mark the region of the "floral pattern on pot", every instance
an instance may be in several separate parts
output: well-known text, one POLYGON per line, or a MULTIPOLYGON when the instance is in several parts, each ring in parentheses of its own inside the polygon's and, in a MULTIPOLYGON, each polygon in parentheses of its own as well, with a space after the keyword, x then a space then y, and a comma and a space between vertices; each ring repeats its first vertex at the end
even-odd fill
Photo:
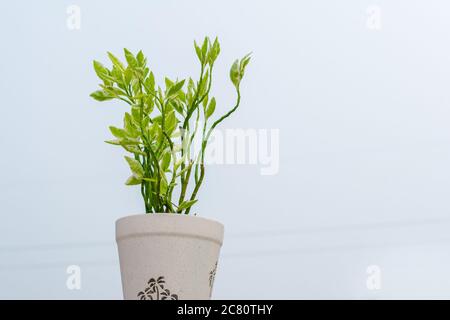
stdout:
POLYGON ((218 262, 217 260, 212 270, 210 271, 209 276, 210 295, 210 298, 212 294, 212 290, 214 282, 217 269, 218 262))
POLYGON ((178 300, 178 294, 171 294, 170 290, 165 288, 165 281, 164 276, 161 276, 156 279, 152 278, 148 281, 148 285, 144 290, 139 292, 137 295, 140 300, 178 300))

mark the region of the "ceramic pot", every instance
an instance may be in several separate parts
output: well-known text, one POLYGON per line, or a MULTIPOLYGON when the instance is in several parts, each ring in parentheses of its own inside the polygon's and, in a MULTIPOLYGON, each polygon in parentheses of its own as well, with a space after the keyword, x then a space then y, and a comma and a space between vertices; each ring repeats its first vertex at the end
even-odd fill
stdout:
POLYGON ((116 239, 118 247, 121 274, 124 299, 160 300, 179 299, 210 299, 211 295, 224 233, 224 228, 221 223, 208 219, 187 215, 168 213, 158 213, 127 216, 116 221, 116 239))

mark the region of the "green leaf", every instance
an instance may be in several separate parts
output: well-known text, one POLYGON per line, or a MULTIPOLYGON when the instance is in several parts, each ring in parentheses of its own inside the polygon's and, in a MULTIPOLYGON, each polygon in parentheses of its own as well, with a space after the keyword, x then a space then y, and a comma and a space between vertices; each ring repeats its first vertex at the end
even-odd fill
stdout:
POLYGON ((133 75, 133 71, 131 67, 129 66, 128 66, 125 71, 124 74, 125 83, 128 85, 130 84, 134 74, 133 75))
POLYGON ((143 93, 141 93, 141 82, 138 80, 142 79, 140 77, 140 75, 138 75, 138 79, 134 78, 136 75, 136 73, 133 73, 133 77, 131 79, 132 88, 134 93, 140 95, 141 95, 140 99, 145 98, 145 94, 143 93))
POLYGON ((165 173, 169 167, 171 159, 171 154, 170 152, 166 152, 163 156, 162 160, 161 161, 161 168, 165 173))
POLYGON ((250 60, 250 53, 249 53, 240 60, 235 60, 230 70, 230 78, 237 89, 244 74, 246 66, 247 66, 250 60))
POLYGON ((181 102, 185 103, 186 101, 186 96, 185 92, 181 90, 178 95, 177 97, 178 97, 181 102))
POLYGON ((209 61, 208 61, 211 65, 214 63, 218 56, 220 52, 220 45, 218 41, 218 38, 216 37, 212 46, 209 53, 209 61))
POLYGON ((239 70, 239 60, 236 59, 233 64, 230 70, 230 78, 235 87, 237 88, 239 87, 240 79, 241 81, 239 70))
POLYGON ((239 67, 240 71, 240 77, 242 78, 244 74, 246 66, 247 66, 250 61, 251 57, 250 58, 251 53, 249 53, 241 59, 239 67))
POLYGON ((104 142, 112 145, 121 145, 121 141, 119 139, 116 139, 112 140, 108 140, 104 142))
MULTIPOLYGON (((165 103, 164 112, 166 115, 175 110, 174 109, 174 108, 172 103, 167 103, 166 105, 165 103)), ((174 101, 176 100, 172 100, 170 101, 174 101)))
POLYGON ((203 100, 202 103, 204 109, 206 110, 206 109, 208 103, 209 97, 210 96, 206 95, 203 100))
POLYGON ((203 62, 202 52, 200 48, 197 44, 195 40, 194 41, 194 45, 197 56, 200 61, 203 62))
POLYGON ((162 122, 162 115, 158 115, 153 118, 153 123, 156 124, 160 125, 162 122))
POLYGON ((162 179, 160 181, 160 194, 162 195, 166 193, 167 191, 168 186, 167 181, 164 174, 162 174, 161 177, 162 179))
POLYGON ((136 153, 140 153, 138 148, 137 150, 135 146, 139 145, 139 140, 135 139, 119 138, 120 139, 107 140, 104 142, 113 145, 119 145, 125 148, 127 151, 132 150, 134 150, 129 152, 136 153))
POLYGON ((216 101, 214 97, 213 97, 210 102, 206 110, 205 115, 205 116, 207 119, 214 113, 216 105, 216 101))
POLYGON ((135 68, 138 66, 138 62, 134 55, 128 50, 129 49, 124 48, 124 52, 125 56, 127 62, 130 67, 135 68))
POLYGON ((213 44, 213 48, 215 55, 216 58, 220 53, 220 44, 218 40, 218 37, 216 37, 214 42, 213 44))
POLYGON ((126 180, 125 184, 128 185, 137 185, 141 184, 142 179, 134 176, 133 174, 132 176, 131 176, 126 180))
POLYGON ((206 58, 208 48, 209 38, 207 37, 206 36, 203 42, 201 50, 202 54, 203 59, 205 56, 206 58))
POLYGON ((178 211, 179 211, 190 208, 192 206, 198 201, 196 200, 188 200, 190 201, 185 201, 178 206, 178 211))
POLYGON ((201 95, 205 94, 207 90, 209 77, 209 71, 208 69, 205 73, 204 77, 203 77, 201 82, 198 87, 199 93, 201 95))
POLYGON ((110 52, 107 52, 109 58, 113 64, 120 72, 124 72, 125 68, 121 61, 110 52))
POLYGON ((193 95, 195 90, 195 84, 191 77, 189 79, 187 87, 187 97, 186 97, 188 104, 191 104, 193 99, 193 95))
POLYGON ((167 77, 165 77, 165 83, 166 89, 170 89, 174 84, 174 82, 167 77))
POLYGON ((99 62, 95 60, 93 62, 94 69, 98 77, 103 80, 111 80, 106 77, 109 75, 109 70, 105 67, 99 62))
POLYGON ((102 90, 98 90, 90 94, 90 98, 91 97, 98 101, 103 101, 110 100, 114 98, 115 97, 102 90))
POLYGON ((183 80, 178 82, 172 86, 170 88, 167 94, 168 97, 171 97, 177 94, 181 89, 184 86, 185 80, 183 80))
POLYGON ((181 103, 180 104, 178 100, 172 100, 171 103, 172 106, 179 114, 183 115, 183 107, 181 103))
POLYGON ((136 138, 139 136, 139 132, 133 122, 132 117, 127 111, 124 116, 124 128, 128 136, 130 136, 136 138))
POLYGON ((146 59, 142 51, 141 49, 136 56, 138 64, 141 67, 145 66, 146 62, 146 59))
POLYGON ((175 129, 177 125, 177 121, 178 122, 174 111, 171 111, 167 116, 165 120, 165 131, 170 135, 175 129))
POLYGON ((155 90, 155 80, 153 72, 150 72, 149 76, 145 79, 144 84, 145 90, 146 88, 147 93, 156 91, 155 90))
POLYGON ((125 158, 128 163, 131 170, 136 178, 142 179, 142 178, 144 175, 144 170, 141 165, 137 160, 127 156, 125 156, 125 158))
POLYGON ((116 97, 117 96, 126 96, 126 93, 122 90, 116 87, 110 86, 100 85, 104 90, 104 92, 110 96, 116 97))
POLYGON ((139 106, 132 106, 131 111, 132 118, 138 123, 140 123, 141 115, 141 111, 139 106))
POLYGON ((115 66, 114 65, 111 71, 110 75, 114 80, 120 88, 124 89, 125 87, 123 84, 123 71, 118 68, 115 66))
POLYGON ((120 145, 127 151, 136 155, 141 155, 145 156, 146 154, 140 150, 140 149, 135 146, 129 145, 124 142, 123 141, 120 145))
POLYGON ((161 87, 158 86, 158 94, 157 94, 159 99, 162 101, 164 100, 164 95, 162 90, 161 87))
POLYGON ((123 120, 124 124, 124 128, 127 132, 128 131, 132 128, 130 127, 134 127, 130 113, 126 112, 124 115, 124 119, 123 120))
POLYGON ((109 127, 109 128, 111 132, 115 137, 120 139, 121 138, 126 138, 127 136, 127 134, 125 130, 112 126, 109 127))
POLYGON ((139 145, 140 143, 139 139, 137 138, 124 138, 122 139, 121 140, 121 145, 139 145))

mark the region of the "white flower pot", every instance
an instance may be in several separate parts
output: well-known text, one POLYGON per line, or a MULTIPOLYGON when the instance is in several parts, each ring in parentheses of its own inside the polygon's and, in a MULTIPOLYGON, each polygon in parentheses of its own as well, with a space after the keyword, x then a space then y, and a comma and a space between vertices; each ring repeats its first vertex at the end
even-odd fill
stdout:
POLYGON ((219 256, 223 238, 224 228, 221 223, 211 220, 194 216, 169 213, 171 214, 147 214, 128 216, 116 221, 116 239, 118 246, 123 293, 125 299, 147 299, 151 300, 178 299, 210 299, 219 256))

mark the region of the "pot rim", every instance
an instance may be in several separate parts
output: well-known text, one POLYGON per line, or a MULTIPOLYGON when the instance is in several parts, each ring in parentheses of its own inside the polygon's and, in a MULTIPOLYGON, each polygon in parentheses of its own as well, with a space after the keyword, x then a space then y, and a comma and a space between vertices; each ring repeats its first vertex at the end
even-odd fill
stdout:
POLYGON ((191 215, 172 213, 147 213, 142 214, 135 214, 123 217, 116 220, 116 241, 118 242, 128 238, 155 236, 167 236, 195 238, 212 241, 222 245, 224 233, 224 228, 223 224, 215 220, 191 215))

